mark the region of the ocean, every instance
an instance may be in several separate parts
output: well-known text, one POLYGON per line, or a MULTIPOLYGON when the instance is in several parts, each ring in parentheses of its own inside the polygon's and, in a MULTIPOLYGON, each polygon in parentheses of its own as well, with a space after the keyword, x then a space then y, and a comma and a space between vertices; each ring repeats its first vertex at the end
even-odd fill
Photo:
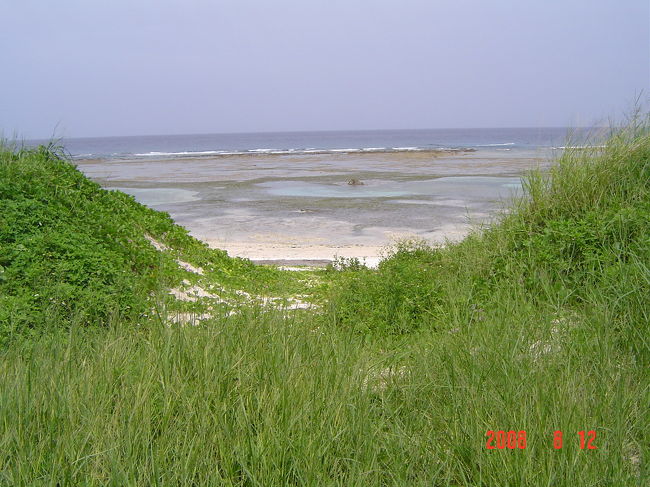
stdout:
POLYGON ((454 129, 150 136, 64 139, 60 141, 81 171, 107 189, 116 189, 133 195, 139 202, 166 213, 196 237, 233 255, 260 261, 323 263, 338 257, 356 257, 373 266, 398 240, 421 239, 435 245, 462 238, 472 229, 493 222, 512 198, 521 196, 521 177, 530 169, 547 167, 569 139, 579 146, 587 140, 585 131, 577 131, 571 139, 566 128, 518 128, 514 129, 454 129))
MULTIPOLYGON (((346 131, 262 133, 171 135, 69 138, 58 140, 74 158, 97 158, 101 159, 194 156, 272 153, 278 154, 309 153, 324 151, 374 151, 456 149, 465 148, 501 150, 529 150, 539 148, 561 147, 566 145, 569 135, 577 142, 582 144, 589 131, 582 129, 555 128, 500 128, 346 131)), ((30 145, 45 141, 26 141, 30 145)))

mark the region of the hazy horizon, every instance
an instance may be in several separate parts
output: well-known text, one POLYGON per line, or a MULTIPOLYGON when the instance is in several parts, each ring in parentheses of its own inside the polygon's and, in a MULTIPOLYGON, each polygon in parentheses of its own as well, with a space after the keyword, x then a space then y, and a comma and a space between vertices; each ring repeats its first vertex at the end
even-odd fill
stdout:
POLYGON ((606 127, 610 118, 617 120, 630 110, 640 92, 647 101, 650 88, 650 6, 646 0, 631 0, 621 5, 606 1, 571 0, 529 4, 498 0, 489 4, 475 0, 429 2, 422 0, 360 2, 279 0, 271 3, 258 0, 222 1, 192 0, 187 2, 142 0, 136 3, 121 0, 105 5, 69 0, 46 6, 30 0, 18 3, 0 0, 5 27, 0 34, 0 61, 6 69, 0 87, 0 130, 4 136, 32 139, 173 135, 493 128, 606 127))
POLYGON ((35 140, 48 140, 60 138, 71 139, 109 138, 148 137, 171 137, 225 135, 262 135, 291 134, 332 133, 350 133, 357 132, 361 133, 366 132, 370 133, 379 132, 406 132, 429 131, 446 131, 499 130, 519 130, 554 129, 579 130, 606 129, 610 127, 606 125, 595 125, 591 126, 572 127, 570 126, 541 126, 527 127, 523 126, 515 127, 431 127, 409 128, 351 129, 298 130, 270 131, 266 131, 218 132, 184 133, 117 134, 107 135, 71 136, 62 135, 53 137, 43 137, 23 138, 28 141, 35 140))

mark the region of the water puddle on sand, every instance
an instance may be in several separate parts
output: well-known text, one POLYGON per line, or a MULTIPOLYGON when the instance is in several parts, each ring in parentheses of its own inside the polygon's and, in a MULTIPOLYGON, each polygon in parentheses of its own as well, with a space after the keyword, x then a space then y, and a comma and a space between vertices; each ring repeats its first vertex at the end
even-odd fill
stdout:
POLYGON ((121 191, 135 197, 137 201, 148 206, 156 206, 168 204, 175 204, 196 201, 200 200, 199 192, 177 188, 143 188, 121 187, 113 187, 108 189, 121 191))
POLYGON ((268 194, 274 196, 316 198, 385 198, 415 196, 450 197, 466 196, 469 200, 476 199, 496 199, 509 197, 520 192, 521 186, 519 178, 503 177, 463 176, 465 177, 447 177, 416 181, 401 181, 369 180, 360 185, 342 184, 327 184, 293 180, 273 181, 255 184, 268 194))

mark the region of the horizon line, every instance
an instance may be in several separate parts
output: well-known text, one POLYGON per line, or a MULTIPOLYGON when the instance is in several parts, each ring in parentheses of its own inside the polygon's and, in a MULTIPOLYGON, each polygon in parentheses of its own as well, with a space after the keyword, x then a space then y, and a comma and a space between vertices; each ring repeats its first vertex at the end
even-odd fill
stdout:
POLYGON ((555 126, 522 126, 480 127, 448 127, 426 128, 359 129, 335 129, 313 130, 252 131, 230 132, 167 133, 149 134, 115 135, 56 136, 44 137, 22 138, 22 140, 31 141, 74 139, 148 137, 169 137, 192 136, 225 135, 255 135, 266 134, 270 135, 283 134, 329 133, 354 132, 395 132, 418 131, 453 130, 502 130, 535 129, 563 129, 567 130, 588 129, 607 129, 612 127, 599 125, 587 126, 555 126))

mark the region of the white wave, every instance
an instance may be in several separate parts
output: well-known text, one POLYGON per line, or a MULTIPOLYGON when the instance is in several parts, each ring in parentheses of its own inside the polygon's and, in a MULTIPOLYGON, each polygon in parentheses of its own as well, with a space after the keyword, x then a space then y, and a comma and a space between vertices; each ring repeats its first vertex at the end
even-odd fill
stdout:
POLYGON ((507 143, 502 143, 484 144, 480 144, 476 146, 478 147, 491 147, 508 146, 512 146, 516 144, 513 142, 509 142, 507 143))
POLYGON ((607 146, 603 145, 584 145, 580 146, 566 146, 552 147, 552 149, 562 149, 560 150, 569 149, 585 149, 600 148, 604 148, 607 146))
POLYGON ((303 154, 325 154, 348 153, 381 152, 425 151, 456 151, 462 149, 441 147, 431 148, 426 148, 414 146, 406 146, 402 147, 375 147, 353 148, 335 148, 331 149, 317 148, 294 148, 284 149, 262 148, 242 150, 217 150, 195 151, 183 151, 173 152, 153 151, 145 153, 136 153, 131 155, 137 157, 152 157, 207 156, 212 155, 216 156, 247 155, 251 156, 256 155, 280 155, 303 154))
POLYGON ((147 153, 137 153, 133 156, 145 157, 150 156, 166 156, 189 155, 204 155, 223 154, 227 153, 223 151, 212 151, 192 151, 170 152, 160 152, 154 151, 147 153))

